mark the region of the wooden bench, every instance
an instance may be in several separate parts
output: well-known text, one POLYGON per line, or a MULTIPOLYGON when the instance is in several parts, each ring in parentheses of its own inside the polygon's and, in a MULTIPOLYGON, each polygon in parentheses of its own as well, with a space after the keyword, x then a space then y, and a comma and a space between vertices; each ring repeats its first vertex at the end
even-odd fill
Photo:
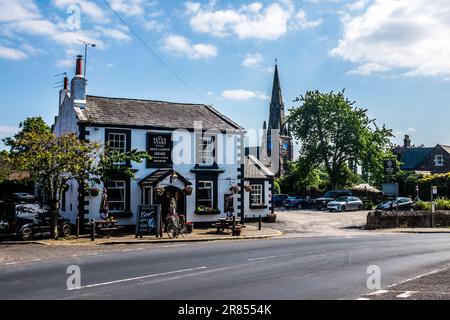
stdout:
POLYGON ((119 228, 116 224, 118 222, 115 220, 102 220, 98 221, 95 221, 95 229, 98 234, 102 236, 107 236, 105 237, 110 238, 113 232, 114 232, 120 229, 119 228))
MULTIPOLYGON (((212 226, 216 228, 218 233, 224 232, 226 228, 228 233, 233 230, 233 221, 231 220, 220 220, 217 222, 212 224, 212 226)), ((242 229, 246 227, 247 226, 237 223, 236 222, 235 229, 235 235, 238 236, 241 234, 242 229)))

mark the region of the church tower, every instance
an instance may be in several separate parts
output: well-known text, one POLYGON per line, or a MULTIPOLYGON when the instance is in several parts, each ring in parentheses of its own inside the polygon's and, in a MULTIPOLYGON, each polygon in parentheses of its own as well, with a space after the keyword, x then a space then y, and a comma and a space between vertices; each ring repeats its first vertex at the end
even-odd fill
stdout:
POLYGON ((290 134, 288 125, 286 121, 284 105, 281 88, 278 67, 276 62, 275 68, 272 93, 270 106, 269 119, 267 130, 267 155, 272 156, 272 152, 279 152, 279 171, 274 174, 278 177, 284 175, 286 168, 287 161, 292 161, 293 157, 293 151, 292 138, 290 134), (279 130, 279 150, 272 150, 272 133, 277 131, 271 131, 274 130, 279 130))

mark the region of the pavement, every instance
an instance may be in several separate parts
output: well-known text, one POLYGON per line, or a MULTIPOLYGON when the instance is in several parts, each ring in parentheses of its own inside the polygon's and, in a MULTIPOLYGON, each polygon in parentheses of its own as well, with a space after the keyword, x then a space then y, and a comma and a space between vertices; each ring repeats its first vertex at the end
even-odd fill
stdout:
POLYGON ((450 262, 450 239, 448 234, 380 234, 371 236, 323 237, 301 238, 283 238, 267 240, 252 240, 220 241, 158 246, 149 246, 128 248, 122 251, 99 252, 95 255, 70 257, 0 266, 0 299, 154 299, 211 300, 276 299, 358 299, 376 291, 367 287, 368 271, 373 266, 379 267, 381 289, 385 290, 391 286, 441 268, 450 262), (80 286, 71 287, 70 270, 80 270, 80 286))

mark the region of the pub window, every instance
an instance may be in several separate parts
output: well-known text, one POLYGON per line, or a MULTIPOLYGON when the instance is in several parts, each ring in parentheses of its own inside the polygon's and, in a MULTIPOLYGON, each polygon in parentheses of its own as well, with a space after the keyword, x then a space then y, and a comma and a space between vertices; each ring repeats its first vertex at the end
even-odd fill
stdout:
POLYGON ((215 161, 215 136, 211 135, 203 135, 197 140, 197 144, 198 164, 200 164, 213 165, 215 161))
POLYGON ((260 184, 253 184, 251 187, 251 205, 262 205, 263 203, 263 192, 262 185, 260 184))
POLYGON ((197 192, 198 196, 198 206, 202 208, 213 208, 213 181, 198 181, 198 188, 197 192))
POLYGON ((126 142, 126 134, 124 133, 118 133, 110 132, 112 133, 108 133, 108 144, 109 148, 111 151, 115 151, 121 153, 125 153, 127 149, 126 142))
POLYGON ((111 180, 108 184, 108 204, 110 212, 120 212, 125 211, 126 205, 126 181, 120 180, 111 180))

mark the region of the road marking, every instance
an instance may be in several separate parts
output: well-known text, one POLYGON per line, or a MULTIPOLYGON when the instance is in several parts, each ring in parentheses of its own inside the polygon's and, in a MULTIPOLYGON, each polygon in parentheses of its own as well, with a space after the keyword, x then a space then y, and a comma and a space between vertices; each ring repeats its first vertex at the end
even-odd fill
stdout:
POLYGON ((123 249, 120 251, 125 252, 139 251, 145 249, 143 248, 131 248, 127 249, 123 249))
POLYGON ((16 262, 10 262, 4 264, 6 265, 12 265, 25 263, 34 262, 41 261, 41 259, 31 259, 33 260, 28 260, 16 262))
POLYGON ((255 258, 246 259, 249 261, 256 261, 265 260, 269 259, 286 257, 291 256, 295 256, 311 254, 316 254, 320 253, 329 252, 326 250, 323 250, 319 251, 314 251, 298 253, 293 253, 289 254, 277 255, 267 256, 255 258))
POLYGON ((380 290, 376 291, 372 293, 368 294, 368 296, 377 295, 379 295, 384 294, 389 292, 389 290, 380 290))
POLYGON ((370 298, 366 298, 363 297, 359 298, 358 298, 354 300, 358 300, 365 301, 370 300, 370 298))
POLYGON ((123 279, 112 281, 94 284, 78 287, 80 288, 71 288, 67 289, 68 291, 73 290, 78 290, 82 289, 95 287, 120 283, 132 281, 139 280, 161 276, 168 275, 185 272, 198 270, 208 268, 205 266, 201 266, 203 267, 200 267, 185 269, 167 272, 148 275, 123 279))
POLYGON ((446 268, 440 268, 442 269, 438 269, 425 273, 409 279, 404 280, 400 282, 389 285, 387 288, 391 288, 408 282, 415 280, 431 275, 447 270, 446 268))
POLYGON ((173 247, 177 247, 186 246, 186 244, 177 244, 173 245, 165 245, 162 247, 166 248, 173 247))
POLYGON ((403 293, 396 296, 398 298, 408 298, 412 295, 418 292, 414 291, 407 291, 403 293))

